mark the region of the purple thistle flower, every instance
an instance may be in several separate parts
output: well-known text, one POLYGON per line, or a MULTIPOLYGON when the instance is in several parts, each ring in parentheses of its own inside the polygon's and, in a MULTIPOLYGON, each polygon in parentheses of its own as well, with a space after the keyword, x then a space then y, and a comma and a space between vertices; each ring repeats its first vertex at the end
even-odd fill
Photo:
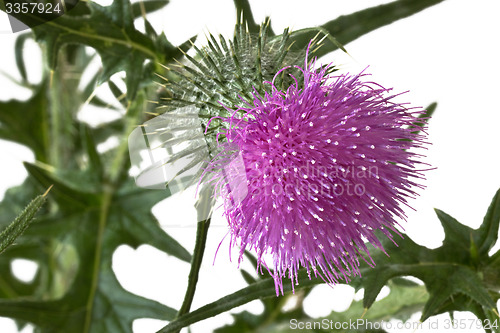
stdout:
POLYGON ((271 91, 261 96, 255 92, 253 102, 239 107, 230 118, 223 119, 229 126, 221 132, 228 140, 218 145, 221 151, 211 162, 207 171, 220 171, 212 179, 224 201, 224 211, 229 224, 232 245, 240 245, 239 262, 245 250, 256 250, 259 268, 263 264, 274 276, 277 295, 283 292, 282 277, 291 278, 292 286, 298 282, 297 274, 300 267, 305 267, 310 277, 312 272, 332 285, 360 274, 360 257, 373 266, 365 240, 383 250, 382 245, 374 233, 379 230, 392 240, 391 230, 396 232, 397 219, 406 219, 401 204, 407 205, 407 198, 414 197, 413 187, 423 187, 416 182, 423 175, 415 167, 421 163, 412 148, 423 147, 425 135, 418 134, 422 124, 418 116, 424 112, 392 101, 395 96, 376 83, 363 81, 367 75, 362 73, 354 76, 329 74, 331 66, 314 69, 315 59, 309 63, 306 57, 305 68, 296 67, 303 72, 303 85, 297 81, 285 91, 280 91, 270 81, 271 91))

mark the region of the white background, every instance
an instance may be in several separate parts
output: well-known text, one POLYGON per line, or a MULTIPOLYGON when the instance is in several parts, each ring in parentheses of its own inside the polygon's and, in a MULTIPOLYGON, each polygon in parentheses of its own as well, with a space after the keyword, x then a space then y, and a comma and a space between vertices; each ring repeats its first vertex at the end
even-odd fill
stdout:
MULTIPOLYGON (((500 107, 498 102, 500 69, 500 48, 498 44, 500 3, 496 0, 448 0, 411 17, 375 31, 347 45, 348 55, 338 52, 329 55, 323 62, 333 61, 345 71, 356 72, 368 66, 374 80, 397 91, 411 91, 403 96, 415 106, 424 107, 436 100, 439 104, 429 127, 429 139, 432 143, 427 152, 427 161, 438 169, 427 173, 427 189, 412 204, 416 211, 408 210, 408 220, 404 225, 407 235, 418 243, 433 248, 440 246, 444 235, 432 208, 440 208, 470 227, 478 227, 495 192, 500 186, 500 162, 499 141, 500 107)), ((114 255, 114 270, 123 286, 133 292, 179 308, 185 287, 189 266, 148 246, 142 246, 137 250, 121 246, 114 255)), ((156 30, 164 30, 171 42, 177 44, 196 34, 211 32, 231 36, 235 18, 231 0, 172 0, 165 10, 150 16, 156 30)), ((276 33, 288 26, 294 29, 318 25, 338 16, 388 1, 335 1, 319 0, 297 1, 251 0, 257 23, 270 14, 276 33)), ((218 211, 215 223, 219 225, 211 230, 193 309, 215 300, 244 286, 235 258, 230 262, 228 258, 228 238, 223 241, 214 264, 215 251, 226 232, 223 219, 218 211)), ((167 231, 191 251, 194 245, 194 213, 192 196, 186 195, 179 198, 170 198, 153 210, 167 231), (174 226, 180 221, 183 226, 174 226)), ((0 199, 7 187, 21 183, 26 174, 20 162, 34 159, 25 148, 10 143, 0 142, 0 199)), ((339 311, 347 308, 354 295, 352 288, 347 286, 328 287, 320 286, 306 301, 306 312, 316 316, 325 316, 333 309, 339 311)), ((2 59, 0 69, 14 77, 19 77, 15 69, 13 47, 16 35, 11 33, 5 13, 0 13, 0 41, 2 45, 2 59)), ((27 98, 28 93, 0 75, 0 99, 27 98)), ((210 332, 212 328, 231 321, 229 313, 193 325, 193 332, 210 332)), ((134 322, 134 332, 152 332, 163 326, 165 322, 144 319, 134 322)), ((25 279, 33 272, 33 264, 18 262, 15 267, 25 279)), ((0 332, 17 332, 11 320, 0 318, 0 332)), ((27 71, 34 80, 39 80, 39 62, 31 61, 27 71)), ((95 123, 101 116, 94 112, 82 110, 81 117, 95 123)), ((257 313, 263 309, 256 300, 244 308, 257 313)), ((28 43, 29 52, 36 60, 37 47, 28 43)), ((458 314, 456 318, 474 318, 468 314, 458 314)), ((105 87, 101 87, 99 93, 106 95, 105 87)), ((393 330, 393 332, 414 332, 411 330, 393 330)), ((22 332, 31 332, 30 327, 22 332)), ((424 328, 417 332, 428 332, 424 328)))

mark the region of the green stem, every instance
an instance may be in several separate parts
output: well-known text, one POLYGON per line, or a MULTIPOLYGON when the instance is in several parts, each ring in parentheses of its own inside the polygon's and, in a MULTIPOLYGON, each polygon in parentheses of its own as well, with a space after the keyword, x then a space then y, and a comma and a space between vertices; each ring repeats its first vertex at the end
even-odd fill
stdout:
MULTIPOLYGON (((103 184, 103 193, 100 206, 98 231, 96 237, 96 248, 94 256, 94 260, 92 269, 93 271, 90 292, 87 300, 84 327, 83 332, 90 332, 92 321, 92 316, 95 297, 99 282, 101 260, 104 234, 113 198, 120 181, 120 176, 127 164, 126 160, 128 149, 127 140, 123 140, 117 149, 110 166, 109 175, 107 182, 103 184)), ((135 101, 129 104, 127 109, 126 124, 123 136, 126 138, 139 122, 143 115, 142 111, 144 102, 142 94, 138 94, 135 101)))
MULTIPOLYGON (((126 157, 126 153, 128 148, 128 142, 127 140, 128 136, 134 127, 135 128, 137 125, 137 120, 136 115, 125 119, 125 134, 117 148, 117 152, 113 160, 111 161, 109 173, 109 177, 111 181, 116 181, 119 177, 123 169, 124 165, 124 161, 126 157)), ((131 103, 129 102, 127 106, 127 110, 126 113, 129 114, 131 109, 131 103)))
POLYGON ((51 148, 49 151, 49 160, 52 166, 57 168, 61 166, 60 163, 60 156, 63 152, 62 151, 60 142, 62 141, 61 138, 62 127, 61 122, 61 114, 60 101, 59 99, 61 95, 60 87, 58 78, 54 81, 55 71, 51 69, 50 74, 49 88, 50 104, 50 128, 51 148))
POLYGON ((99 274, 101 262, 103 238, 112 198, 114 190, 109 188, 104 191, 100 208, 98 231, 96 236, 96 250, 94 256, 94 261, 92 269, 93 270, 91 286, 89 295, 86 306, 84 326, 83 332, 90 332, 90 328, 92 320, 92 309, 94 304, 94 300, 99 281, 99 274))
MULTIPOLYGON (((205 319, 215 316, 256 299, 260 299, 264 297, 275 297, 275 283, 273 278, 269 277, 261 280, 238 291, 199 308, 172 321, 156 333, 164 333, 177 332, 182 328, 205 319)), ((320 279, 309 279, 306 271, 303 269, 299 271, 299 280, 302 280, 299 286, 295 286, 295 291, 324 282, 320 279)), ((283 286, 284 293, 290 293, 292 289, 290 283, 283 286)))
POLYGON ((125 129, 121 141, 111 162, 109 172, 109 178, 112 183, 119 181, 119 178, 127 165, 128 157, 128 137, 133 130, 142 122, 142 118, 144 114, 143 111, 146 110, 147 101, 145 98, 144 94, 139 92, 133 101, 128 101, 125 122, 125 129))
POLYGON ((197 228, 196 241, 193 255, 191 263, 191 267, 188 279, 188 285, 182 305, 177 314, 177 318, 189 312, 195 293, 202 261, 205 248, 208 231, 211 219, 209 219, 198 222, 197 228))
MULTIPOLYGON (((85 68, 86 64, 86 59, 82 59, 84 51, 82 46, 69 45, 65 47, 63 52, 59 53, 58 60, 59 65, 57 69, 49 71, 49 86, 47 92, 49 112, 49 135, 50 139, 48 152, 47 152, 49 164, 58 170, 68 166, 68 161, 72 160, 74 149, 74 135, 73 131, 74 119, 78 113, 79 103, 75 103, 75 97, 74 92, 78 90, 81 74, 85 68)), ((44 59, 48 62, 48 54, 44 59)))
POLYGON ((209 186, 204 186, 200 192, 200 198, 196 205, 199 221, 197 225, 197 230, 195 246, 191 263, 191 267, 188 279, 188 285, 183 302, 176 316, 178 318, 190 311, 190 310, 195 293, 202 261, 205 249, 208 232, 211 220, 210 216, 212 207, 214 202, 213 197, 213 188, 209 186))

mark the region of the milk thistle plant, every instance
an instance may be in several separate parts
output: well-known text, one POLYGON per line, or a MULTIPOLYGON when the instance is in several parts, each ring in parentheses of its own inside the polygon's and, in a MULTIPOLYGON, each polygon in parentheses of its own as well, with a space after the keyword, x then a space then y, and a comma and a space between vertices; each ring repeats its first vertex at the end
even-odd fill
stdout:
MULTIPOLYGON (((500 217, 500 195, 497 191, 479 229, 469 228, 442 211, 435 209, 446 235, 441 247, 432 250, 417 244, 403 231, 407 221, 405 213, 424 186, 429 165, 425 161, 426 135, 436 103, 423 109, 400 103, 402 87, 388 89, 372 81, 369 70, 350 74, 319 58, 337 49, 347 50, 349 42, 373 30, 438 4, 443 0, 399 0, 346 15, 304 29, 275 32, 269 17, 260 25, 253 19, 251 1, 233 0, 237 19, 233 36, 207 36, 206 42, 195 43, 196 36, 176 46, 149 21, 151 12, 169 10, 168 1, 117 1, 105 7, 91 1, 73 2, 63 14, 45 16, 14 14, 17 33, 14 54, 20 79, 14 82, 32 92, 28 100, 0 101, 0 138, 24 145, 32 151, 36 162, 23 164, 29 175, 22 185, 9 189, 0 205, 0 316, 13 319, 20 330, 30 323, 35 332, 145 332, 132 325, 136 319, 151 318, 166 321, 149 331, 178 332, 207 319, 232 310, 233 323, 214 329, 218 332, 286 332, 301 327, 308 332, 373 331, 373 324, 393 319, 407 320, 418 312, 422 322, 437 314, 469 311, 476 316, 486 332, 498 331, 499 252, 490 253, 497 240, 500 217), (184 297, 175 308, 130 292, 119 281, 112 265, 113 253, 122 245, 137 247, 146 243, 190 266, 184 297), (191 307, 197 288, 214 211, 225 216, 229 241, 223 244, 238 253, 234 269, 240 272, 245 284, 229 295, 221 288, 219 298, 198 308, 191 307), (185 249, 151 214, 153 205, 188 187, 197 188, 198 221, 192 233, 194 249, 185 249), (362 301, 354 301, 348 310, 317 319, 304 311, 304 299, 320 284, 347 284, 364 292, 362 301), (30 39, 41 45, 43 68, 40 82, 32 82, 25 63, 32 60, 23 48, 30 39), (10 268, 16 259, 29 259, 37 264, 36 276, 26 283, 10 268), (115 114, 115 119, 90 126, 79 113, 90 106, 115 114), (232 309, 258 299, 265 311, 257 315, 232 309), (366 318, 354 329, 341 326, 316 327, 316 322, 346 322, 366 318), (113 102, 97 93, 104 87, 112 93, 113 102), (386 298, 376 300, 384 286, 391 290, 386 298), (251 272, 238 264, 248 260, 256 270, 251 272), (90 65, 99 57, 99 69, 90 65)), ((194 332, 209 332, 201 325, 192 327, 194 332)), ((171 269, 165 284, 179 271, 171 269)))

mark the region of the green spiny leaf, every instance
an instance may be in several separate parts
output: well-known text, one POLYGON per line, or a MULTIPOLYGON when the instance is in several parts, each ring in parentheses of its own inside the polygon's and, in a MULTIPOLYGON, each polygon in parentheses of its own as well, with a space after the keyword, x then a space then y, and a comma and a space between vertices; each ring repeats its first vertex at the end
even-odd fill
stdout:
MULTIPOLYGON (((118 282, 111 269, 111 258, 114 251, 120 244, 127 244, 134 247, 147 243, 156 247, 183 260, 190 260, 189 253, 163 231, 150 211, 152 205, 164 197, 164 193, 137 189, 132 180, 124 184, 113 198, 98 193, 92 194, 100 200, 91 205, 83 201, 83 205, 70 207, 65 204, 67 191, 73 191, 70 184, 65 184, 63 180, 58 180, 57 186, 62 194, 52 196, 60 208, 59 213, 40 216, 43 223, 36 223, 27 238, 32 240, 47 237, 71 244, 76 250, 77 260, 72 262, 77 270, 73 282, 61 300, 55 301, 0 300, 0 315, 33 322, 45 333, 55 329, 76 332, 131 332, 131 324, 134 319, 146 317, 171 320, 177 311, 159 303, 136 296, 124 290, 118 282)), ((43 183, 51 176, 45 171, 29 164, 30 173, 38 172, 37 176, 43 183)), ((85 198, 91 194, 71 192, 85 198)))
POLYGON ((116 110, 117 108, 113 105, 111 105, 103 100, 97 96, 94 95, 100 75, 100 71, 96 72, 88 83, 84 88, 82 92, 82 100, 85 101, 89 101, 89 103, 95 106, 99 107, 103 107, 109 109, 116 110))
MULTIPOLYGON (((372 31, 401 19, 415 14, 422 10, 442 2, 444 0, 423 0, 419 1, 409 0, 400 0, 389 3, 369 8, 347 15, 341 16, 320 26, 325 32, 334 37, 341 45, 345 45, 354 40, 372 31)), ((318 30, 307 30, 299 34, 294 34, 293 38, 295 41, 294 48, 302 50, 306 47, 311 39, 317 34, 318 30)), ((327 43, 314 54, 319 57, 340 48, 338 44, 332 43, 327 43)))
POLYGON ((125 98, 126 94, 122 92, 118 86, 112 81, 114 80, 108 80, 108 82, 107 82, 110 89, 115 98, 126 108, 127 102, 125 98))
POLYGON ((70 183, 67 178, 63 179, 54 174, 48 167, 25 162, 24 165, 30 175, 36 179, 42 186, 46 188, 53 185, 52 196, 62 202, 69 207, 75 208, 88 205, 91 206, 99 199, 92 193, 87 191, 87 192, 82 191, 82 188, 78 188, 78 183, 70 183))
POLYGON ((483 223, 477 231, 477 245, 479 249, 480 255, 487 255, 489 251, 495 244, 498 238, 498 234, 500 219, 500 190, 498 190, 493 198, 493 199, 484 218, 483 223))
MULTIPOLYGON (((426 107, 426 112, 423 113, 418 116, 418 118, 423 119, 428 119, 433 116, 434 113, 437 108, 438 103, 435 102, 426 107)), ((417 123, 417 125, 422 126, 425 124, 423 123, 417 123)))
MULTIPOLYGON (((103 68, 101 74, 100 83, 108 80, 111 75, 122 70, 126 71, 127 94, 129 99, 133 99, 141 82, 144 69, 143 65, 146 59, 161 63, 170 60, 175 56, 174 52, 167 52, 165 48, 157 48, 165 44, 166 40, 164 35, 159 36, 160 41, 154 40, 135 29, 133 21, 133 10, 128 0, 119 0, 106 7, 101 6, 93 2, 81 2, 68 14, 33 28, 36 39, 40 42, 45 44, 48 55, 48 61, 50 68, 55 68, 57 63, 57 55, 63 46, 69 44, 81 44, 89 46, 95 49, 101 57, 103 68), (89 10, 90 14, 78 15, 84 13, 89 10), (82 11, 80 7, 84 7, 82 11)), ((171 46, 170 51, 176 49, 171 46)))
POLYGON ((132 8, 133 18, 135 19, 140 17, 144 14, 149 14, 165 7, 170 1, 168 0, 148 0, 146 1, 142 1, 136 2, 132 4, 132 8))
POLYGON ((473 229, 462 224, 452 217, 439 209, 434 209, 444 229, 445 234, 445 238, 443 245, 444 254, 451 254, 457 262, 466 263, 470 255, 470 246, 472 237, 473 229))
POLYGON ((259 25, 255 23, 255 21, 248 0, 234 0, 234 4, 236 8, 237 18, 237 23, 242 26, 247 25, 249 32, 256 33, 259 31, 259 25))
POLYGON ((437 107, 437 103, 435 102, 429 105, 425 110, 425 112, 418 115, 418 119, 422 121, 415 122, 413 126, 409 126, 410 129, 418 127, 417 130, 412 132, 414 134, 418 134, 426 124, 430 118, 431 118, 435 111, 437 107))
POLYGON ((38 211, 45 202, 46 200, 46 196, 50 188, 44 194, 38 196, 30 202, 26 208, 21 212, 12 223, 0 233, 0 254, 9 246, 14 243, 17 238, 27 229, 38 211))
MULTIPOLYGON (((403 321, 407 320, 415 313, 422 310, 428 299, 428 294, 424 286, 419 285, 405 286, 398 285, 391 280, 387 284, 390 289, 389 294, 380 301, 376 301, 370 309, 364 314, 363 319, 373 322, 387 321, 391 319, 399 319, 403 321)), ((360 318, 365 311, 364 306, 362 301, 354 301, 346 311, 342 312, 333 312, 327 317, 337 322, 348 322, 350 319, 354 321, 360 318)))
POLYGON ((28 38, 31 38, 31 34, 26 33, 18 36, 15 43, 15 56, 16 64, 23 81, 27 82, 27 76, 24 58, 24 47, 25 43, 28 38))
POLYGON ((242 276, 246 283, 250 285, 251 284, 255 283, 257 280, 249 273, 243 269, 241 269, 241 272, 242 276))
POLYGON ((47 151, 49 144, 49 140, 47 131, 48 117, 48 101, 45 92, 47 87, 45 82, 41 86, 36 87, 31 97, 26 101, 19 101, 13 100, 5 102, 0 101, 0 138, 25 145, 33 151, 36 159, 43 162, 47 160, 47 151))

